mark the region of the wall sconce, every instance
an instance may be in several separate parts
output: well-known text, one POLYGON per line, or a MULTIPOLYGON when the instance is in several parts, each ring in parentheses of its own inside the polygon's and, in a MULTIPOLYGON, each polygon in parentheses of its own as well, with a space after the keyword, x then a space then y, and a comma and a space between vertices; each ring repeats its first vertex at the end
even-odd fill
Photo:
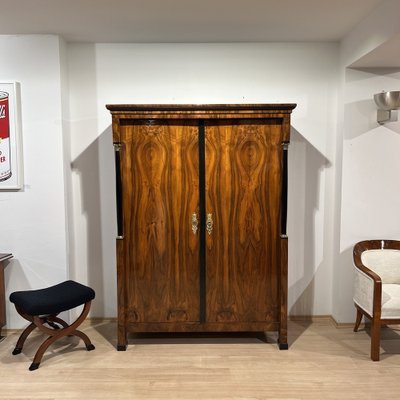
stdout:
POLYGON ((386 92, 384 91, 374 95, 375 102, 378 107, 377 116, 377 121, 379 124, 383 124, 386 122, 397 121, 397 111, 394 110, 400 109, 400 91, 390 91, 386 92))

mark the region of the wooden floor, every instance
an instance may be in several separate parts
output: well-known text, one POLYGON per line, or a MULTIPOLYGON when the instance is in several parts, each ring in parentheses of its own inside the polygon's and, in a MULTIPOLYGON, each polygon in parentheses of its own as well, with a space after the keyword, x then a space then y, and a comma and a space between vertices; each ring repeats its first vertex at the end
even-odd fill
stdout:
POLYGON ((364 330, 354 334, 351 327, 337 328, 328 321, 320 322, 289 322, 289 351, 278 351, 275 334, 268 334, 266 343, 263 337, 254 335, 198 336, 132 337, 127 352, 117 352, 115 339, 116 325, 114 321, 85 322, 83 329, 91 338, 96 347, 95 351, 87 352, 83 344, 75 338, 66 338, 51 347, 45 355, 39 370, 30 372, 28 368, 42 336, 36 335, 31 338, 20 355, 10 355, 19 333, 10 333, 0 344, 0 399, 42 399, 99 399, 103 400, 134 399, 291 399, 323 400, 330 399, 368 399, 397 398, 400 391, 400 327, 383 329, 381 362, 372 362, 369 357, 370 340, 368 332, 364 330))

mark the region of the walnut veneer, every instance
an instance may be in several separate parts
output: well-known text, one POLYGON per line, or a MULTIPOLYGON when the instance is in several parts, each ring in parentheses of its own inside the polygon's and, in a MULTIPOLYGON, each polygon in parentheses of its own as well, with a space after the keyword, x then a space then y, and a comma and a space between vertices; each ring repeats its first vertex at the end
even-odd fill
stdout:
POLYGON ((126 349, 128 332, 162 332, 257 331, 278 330, 280 348, 287 348, 287 250, 288 242, 286 233, 287 145, 290 138, 290 114, 295 104, 259 104, 255 105, 107 105, 112 115, 113 137, 116 154, 117 209, 118 225, 117 258, 118 293, 118 350, 126 349))

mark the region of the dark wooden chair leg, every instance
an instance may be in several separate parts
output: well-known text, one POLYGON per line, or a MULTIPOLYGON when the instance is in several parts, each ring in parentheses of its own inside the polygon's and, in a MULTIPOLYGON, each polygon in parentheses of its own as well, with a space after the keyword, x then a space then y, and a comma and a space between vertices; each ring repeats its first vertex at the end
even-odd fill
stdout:
MULTIPOLYGON (((16 307, 17 312, 25 319, 30 322, 32 323, 25 328, 25 329, 20 336, 14 349, 12 353, 14 355, 20 354, 23 348, 23 346, 27 338, 30 334, 37 326, 34 322, 34 317, 23 312, 20 308, 16 307)), ((54 315, 43 318, 43 322, 46 322, 47 319, 53 318, 57 319, 55 314, 54 315)), ((62 322, 68 326, 64 321, 62 322)))
POLYGON ((380 343, 381 327, 380 320, 378 319, 374 319, 372 320, 371 329, 371 359, 374 361, 379 361, 380 357, 380 343))
POLYGON ((363 315, 363 314, 359 308, 357 306, 356 308, 357 312, 355 325, 353 331, 356 332, 357 332, 361 322, 363 315))
POLYGON ((14 355, 20 354, 22 350, 24 344, 26 340, 29 335, 36 327, 37 326, 33 323, 31 323, 22 333, 19 338, 15 347, 12 353, 14 355))
POLYGON ((37 351, 34 357, 34 359, 32 363, 29 368, 30 371, 38 369, 42 358, 45 352, 49 346, 59 339, 59 335, 54 335, 56 336, 51 336, 46 339, 41 345, 37 351))
POLYGON ((91 342, 89 338, 86 334, 81 331, 77 330, 76 330, 70 334, 78 337, 84 341, 85 345, 87 350, 90 351, 95 349, 95 347, 91 342))

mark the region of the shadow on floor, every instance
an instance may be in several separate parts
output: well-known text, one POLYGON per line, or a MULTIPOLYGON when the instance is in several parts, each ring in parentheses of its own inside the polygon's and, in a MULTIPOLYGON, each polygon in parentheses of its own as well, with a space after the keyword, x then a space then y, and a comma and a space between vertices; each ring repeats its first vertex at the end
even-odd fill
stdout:
MULTIPOLYGON (((214 332, 212 333, 130 333, 128 336, 128 344, 172 344, 187 343, 200 344, 249 343, 277 343, 277 334, 274 332, 214 332)), ((100 321, 98 322, 92 321, 91 326, 111 344, 115 347, 117 346, 117 323, 114 321, 100 321)))

